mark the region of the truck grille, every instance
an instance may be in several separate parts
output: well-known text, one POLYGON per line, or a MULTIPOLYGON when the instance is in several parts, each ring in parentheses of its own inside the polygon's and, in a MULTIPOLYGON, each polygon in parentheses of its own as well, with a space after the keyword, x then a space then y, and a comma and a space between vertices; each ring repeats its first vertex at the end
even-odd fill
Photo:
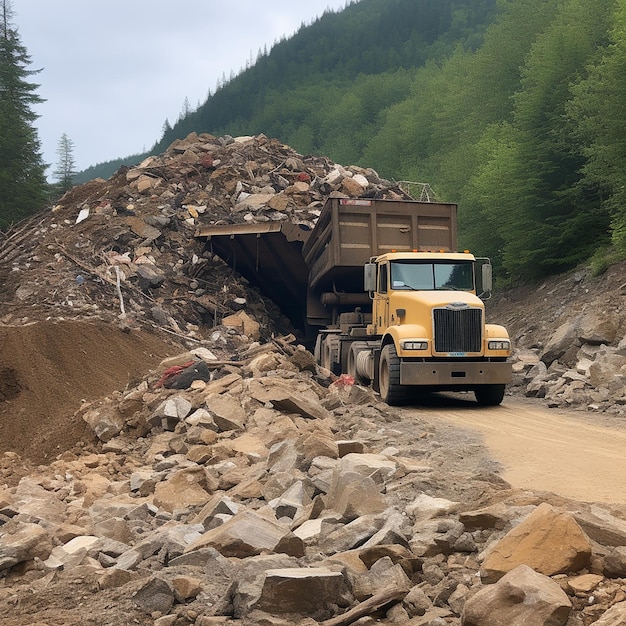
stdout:
POLYGON ((440 353, 480 353, 482 348, 482 308, 442 308, 433 310, 434 322, 435 352, 440 353))

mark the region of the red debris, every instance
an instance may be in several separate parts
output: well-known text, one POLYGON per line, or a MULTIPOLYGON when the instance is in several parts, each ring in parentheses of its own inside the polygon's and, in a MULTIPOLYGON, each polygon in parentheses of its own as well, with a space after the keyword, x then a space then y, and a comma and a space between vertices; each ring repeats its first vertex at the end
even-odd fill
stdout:
POLYGON ((179 373, 183 370, 193 365, 194 361, 190 361, 182 365, 173 366, 168 368, 162 373, 161 377, 154 385, 155 389, 156 388, 162 387, 165 382, 172 377, 179 373))

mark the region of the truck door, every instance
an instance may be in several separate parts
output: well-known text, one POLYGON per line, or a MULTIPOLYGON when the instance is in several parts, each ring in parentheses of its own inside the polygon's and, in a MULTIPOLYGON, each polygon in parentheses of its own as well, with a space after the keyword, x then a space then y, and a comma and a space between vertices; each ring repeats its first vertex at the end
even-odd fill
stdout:
POLYGON ((377 333, 382 333, 389 326, 389 300, 388 295, 389 273, 389 264, 385 262, 378 265, 378 269, 377 290, 374 296, 373 309, 373 321, 377 328, 377 333))

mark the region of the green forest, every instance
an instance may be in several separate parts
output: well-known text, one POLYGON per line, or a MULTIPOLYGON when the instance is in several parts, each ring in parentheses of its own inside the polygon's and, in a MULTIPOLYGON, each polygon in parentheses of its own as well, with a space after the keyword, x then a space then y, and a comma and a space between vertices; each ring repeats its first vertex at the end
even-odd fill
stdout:
MULTIPOLYGON (((197 110, 186 110, 174 124, 165 121, 163 135, 149 152, 162 153, 174 140, 194 131, 222 135, 264 134, 282 140, 300 153, 326 156, 338 163, 374 168, 383 178, 430 183, 439 200, 458 203, 461 247, 491 257, 503 284, 535 279, 589 262, 598 273, 613 261, 626 257, 626 114, 626 3, 613 0, 352 0, 341 12, 328 12, 293 35, 258 53, 255 63, 220 83, 197 110)), ((135 162, 145 155, 135 155, 83 171, 77 181, 110 174, 123 163, 135 162)))

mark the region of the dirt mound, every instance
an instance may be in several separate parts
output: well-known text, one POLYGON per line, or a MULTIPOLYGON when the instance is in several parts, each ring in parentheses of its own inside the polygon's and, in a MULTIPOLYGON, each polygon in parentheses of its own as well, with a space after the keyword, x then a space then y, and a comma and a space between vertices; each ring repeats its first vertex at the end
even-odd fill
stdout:
POLYGON ((139 330, 125 330, 115 325, 103 322, 61 321, 42 321, 24 326, 0 326, 0 356, 2 365, 0 372, 0 452, 14 452, 34 463, 44 463, 81 441, 87 443, 94 437, 84 422, 72 416, 84 401, 97 399, 136 382, 164 358, 181 350, 169 338, 139 330))

